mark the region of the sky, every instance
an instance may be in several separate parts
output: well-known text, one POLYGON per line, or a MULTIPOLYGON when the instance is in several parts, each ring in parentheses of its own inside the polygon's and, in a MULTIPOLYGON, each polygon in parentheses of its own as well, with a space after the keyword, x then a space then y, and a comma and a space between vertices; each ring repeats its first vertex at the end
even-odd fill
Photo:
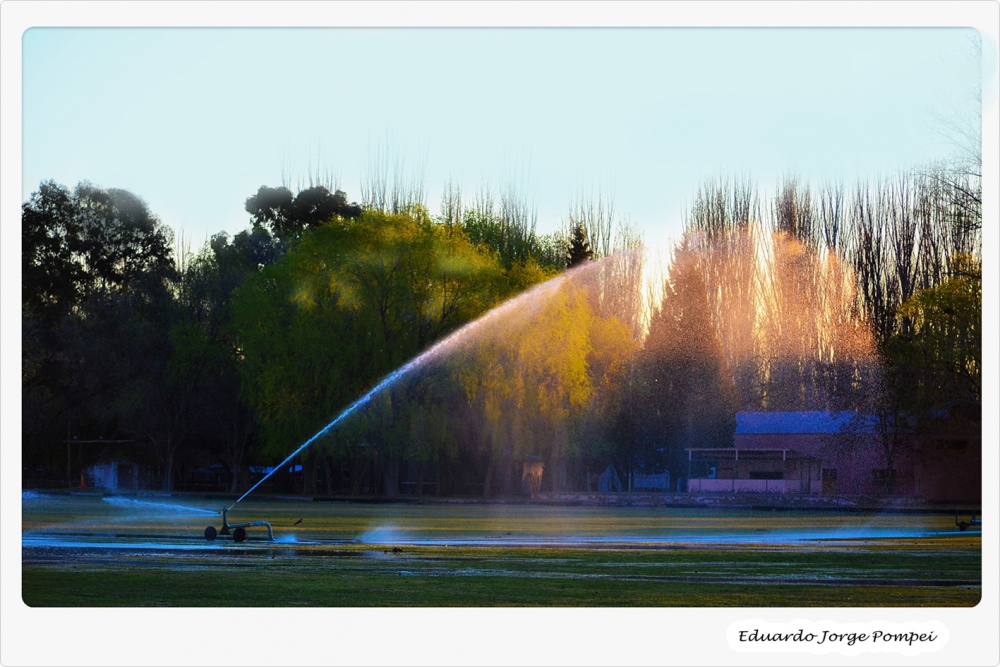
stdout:
POLYGON ((401 165, 405 180, 423 182, 429 211, 437 212, 446 182, 458 184, 467 202, 483 189, 513 188, 536 211, 538 232, 561 229, 572 205, 599 197, 613 202, 617 217, 637 227, 651 245, 677 237, 699 186, 712 177, 748 177, 764 191, 788 175, 814 185, 886 175, 955 154, 946 126, 969 112, 981 88, 974 29, 965 28, 58 28, 36 27, 23 35, 23 201, 48 179, 73 187, 81 181, 133 191, 196 252, 216 232, 236 233, 249 225, 243 202, 261 186, 307 187, 311 182, 332 183, 360 202, 363 178, 381 156, 401 165))

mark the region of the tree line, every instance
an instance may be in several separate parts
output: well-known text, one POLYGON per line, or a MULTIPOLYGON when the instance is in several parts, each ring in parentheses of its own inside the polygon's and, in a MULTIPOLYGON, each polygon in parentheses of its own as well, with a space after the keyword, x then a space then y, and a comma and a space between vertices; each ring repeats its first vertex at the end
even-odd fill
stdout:
POLYGON ((73 483, 83 465, 122 442, 153 471, 146 485, 188 489, 196 472, 214 465, 229 492, 248 487, 260 466, 274 465, 383 378, 460 329, 446 353, 395 381, 350 419, 301 454, 302 474, 275 482, 305 493, 398 495, 403 492, 493 496, 521 493, 521 462, 542 460, 544 491, 593 489, 602 470, 682 473, 685 447, 730 447, 737 410, 849 409, 904 414, 931 432, 946 414, 965 409, 967 429, 974 430, 980 397, 981 197, 976 176, 943 166, 884 181, 814 191, 789 179, 766 202, 749 182, 710 181, 699 192, 664 276, 651 282, 640 235, 615 216, 613 203, 599 198, 571 208, 561 232, 539 235, 533 211, 513 188, 479 193, 470 204, 453 184, 445 188, 439 217, 427 214, 420 185, 370 178, 360 205, 335 188, 315 184, 298 192, 264 186, 244 201, 250 226, 236 235, 217 234, 192 258, 179 257, 173 234, 139 198, 126 191, 43 182, 22 207, 23 451, 26 483, 73 483), (517 307, 495 309, 520 294, 517 307))

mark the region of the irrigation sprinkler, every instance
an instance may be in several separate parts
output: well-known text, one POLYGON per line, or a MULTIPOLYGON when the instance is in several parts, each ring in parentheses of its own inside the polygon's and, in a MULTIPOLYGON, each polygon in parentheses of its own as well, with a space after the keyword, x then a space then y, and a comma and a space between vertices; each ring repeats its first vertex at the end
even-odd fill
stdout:
POLYGON ((971 527, 981 527, 981 519, 977 519, 977 511, 972 511, 970 520, 968 522, 964 520, 960 521, 958 511, 955 515, 955 523, 960 531, 965 531, 971 527))
MULTIPOLYGON (((227 512, 249 495, 275 473, 283 468, 312 443, 334 429, 341 421, 366 404, 381 391, 424 364, 450 350, 457 342, 473 333, 480 328, 488 326, 491 321, 503 318, 509 311, 518 309, 525 300, 533 299, 539 294, 562 284, 568 274, 564 274, 534 287, 496 307, 472 322, 468 323, 437 342, 416 357, 386 376, 371 389, 348 407, 324 427, 307 440, 227 507, 222 510, 223 522, 221 529, 217 531, 212 525, 205 529, 205 538, 210 541, 221 535, 226 536, 231 535, 234 541, 241 542, 247 538, 245 528, 255 526, 267 526, 269 539, 273 542, 273 536, 270 524, 264 521, 257 521, 238 524, 229 524, 227 520, 227 512)), ((578 267, 569 273, 582 271, 584 267, 578 267)))
POLYGON ((234 542, 240 543, 246 540, 248 536, 245 528, 261 526, 266 527, 269 541, 274 541, 273 533, 271 525, 266 521, 255 521, 231 524, 228 522, 227 513, 229 508, 226 508, 222 510, 222 527, 217 531, 215 527, 210 525, 205 530, 204 535, 206 540, 213 541, 219 536, 231 536, 234 542))

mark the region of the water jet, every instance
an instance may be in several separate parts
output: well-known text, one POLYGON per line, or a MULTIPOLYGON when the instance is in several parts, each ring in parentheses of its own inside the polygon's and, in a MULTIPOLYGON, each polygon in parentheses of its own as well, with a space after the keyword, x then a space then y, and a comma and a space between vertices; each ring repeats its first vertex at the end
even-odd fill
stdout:
POLYGON ((234 540, 238 542, 245 539, 245 527, 266 525, 271 536, 271 526, 265 522, 259 521, 242 524, 227 524, 227 512, 249 495, 277 471, 282 469, 313 442, 332 431, 338 424, 368 403, 375 396, 415 370, 449 351, 460 341, 494 321, 500 320, 546 292, 557 290, 569 276, 580 274, 586 267, 578 267, 538 285, 503 303, 448 335, 402 366, 385 376, 372 388, 345 409, 335 418, 296 449, 232 503, 221 511, 224 523, 218 532, 210 525, 205 532, 206 539, 212 540, 219 535, 229 535, 231 529, 234 540))

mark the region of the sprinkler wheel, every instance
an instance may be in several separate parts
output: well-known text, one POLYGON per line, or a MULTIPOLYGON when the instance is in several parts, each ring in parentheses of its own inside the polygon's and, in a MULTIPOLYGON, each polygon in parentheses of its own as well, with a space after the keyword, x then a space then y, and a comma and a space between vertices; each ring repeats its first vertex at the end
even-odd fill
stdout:
POLYGON ((244 542, 249 537, 246 528, 250 527, 261 526, 267 528, 267 540, 274 541, 273 531, 271 525, 265 521, 253 521, 237 524, 229 524, 227 514, 228 507, 222 511, 222 526, 218 530, 212 526, 208 526, 204 532, 204 536, 207 541, 213 541, 220 536, 232 536, 233 541, 237 543, 244 542))

